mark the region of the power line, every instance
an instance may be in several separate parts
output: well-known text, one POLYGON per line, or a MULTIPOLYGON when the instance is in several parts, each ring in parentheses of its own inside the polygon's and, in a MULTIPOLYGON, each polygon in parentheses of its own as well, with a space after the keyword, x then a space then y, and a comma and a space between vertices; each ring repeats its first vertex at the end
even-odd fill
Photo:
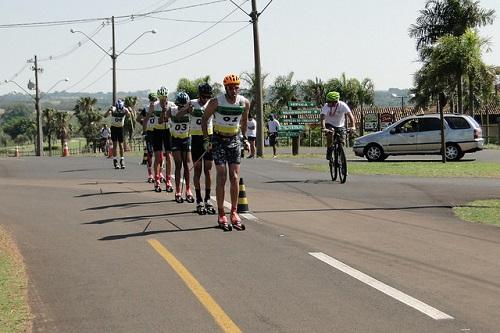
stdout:
POLYGON ((105 72, 94 81, 85 87, 81 89, 83 91, 90 87, 99 81, 108 74, 111 70, 112 69, 109 69, 105 72))
POLYGON ((189 38, 188 39, 174 45, 160 50, 148 52, 138 53, 126 53, 124 54, 131 55, 147 55, 156 54, 170 50, 183 45, 191 41, 207 32, 213 28, 226 18, 233 14, 237 9, 234 9, 229 13, 209 27, 208 28, 189 38))
MULTIPOLYGON (((85 23, 97 21, 109 20, 111 17, 99 17, 97 18, 91 18, 70 20, 52 21, 22 23, 0 24, 0 29, 13 28, 21 28, 42 27, 46 27, 64 25, 68 25, 78 23, 85 23)), ((114 17, 117 19, 128 18, 132 20, 138 17, 146 16, 157 13, 169 12, 188 9, 205 6, 227 1, 228 0, 216 0, 207 2, 186 6, 179 7, 170 9, 151 11, 151 12, 136 14, 132 14, 117 16, 114 17)))
MULTIPOLYGON (((11 76, 8 80, 9 81, 14 79, 27 68, 30 65, 27 61, 26 64, 17 72, 11 76)), ((4 84, 6 83, 2 80, 0 83, 0 85, 4 84)))
MULTIPOLYGON (((219 21, 207 20, 193 20, 183 19, 165 18, 157 17, 150 15, 147 16, 150 18, 160 20, 189 23, 204 23, 209 24, 216 23, 219 21)), ((248 20, 226 20, 219 23, 233 24, 231 23, 241 23, 248 22, 248 20)))
POLYGON ((106 57, 107 59, 107 54, 103 55, 101 59, 85 74, 81 79, 74 84, 67 88, 66 90, 70 90, 72 89, 86 79, 98 66, 106 57))
POLYGON ((246 28, 252 24, 250 23, 246 25, 228 35, 227 35, 223 38, 213 43, 208 46, 197 51, 177 59, 161 64, 150 66, 138 68, 119 68, 118 70, 126 71, 130 71, 147 70, 161 67, 169 65, 186 59, 199 54, 204 51, 214 46, 219 44, 229 38, 238 33, 246 28))

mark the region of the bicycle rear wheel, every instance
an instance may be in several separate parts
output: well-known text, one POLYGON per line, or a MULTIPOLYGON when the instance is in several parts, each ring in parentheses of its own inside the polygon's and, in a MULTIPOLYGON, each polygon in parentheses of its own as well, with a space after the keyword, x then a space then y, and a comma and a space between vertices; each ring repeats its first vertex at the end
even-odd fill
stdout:
POLYGON ((347 163, 344 151, 341 145, 340 144, 338 148, 337 146, 338 156, 338 160, 337 164, 339 176, 340 183, 345 183, 347 178, 347 163))
POLYGON ((332 181, 335 181, 337 178, 337 171, 336 162, 335 162, 337 158, 336 152, 334 152, 332 158, 330 158, 329 163, 330 174, 331 176, 332 181))

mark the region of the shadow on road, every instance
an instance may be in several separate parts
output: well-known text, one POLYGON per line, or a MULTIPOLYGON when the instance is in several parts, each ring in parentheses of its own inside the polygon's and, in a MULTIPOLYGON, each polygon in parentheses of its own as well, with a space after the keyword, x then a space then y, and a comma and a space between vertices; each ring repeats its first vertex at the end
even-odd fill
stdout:
POLYGON ((152 218, 159 218, 163 217, 166 218, 169 216, 179 216, 191 214, 195 213, 194 209, 189 211, 171 213, 169 213, 150 215, 129 216, 104 219, 93 221, 82 223, 84 225, 97 225, 115 222, 126 221, 128 222, 141 221, 152 218))
POLYGON ((100 206, 87 208, 82 210, 83 211, 91 211, 102 210, 112 208, 118 208, 129 207, 127 208, 137 207, 143 205, 155 204, 159 204, 167 202, 169 200, 162 200, 158 201, 140 202, 138 202, 122 203, 110 205, 100 206))
POLYGON ((188 232, 206 230, 214 229, 218 229, 220 227, 218 226, 212 226, 210 227, 204 227, 184 229, 175 229, 163 230, 149 231, 127 234, 106 236, 99 239, 97 240, 104 241, 117 240, 129 238, 134 237, 142 237, 152 235, 165 233, 188 232))

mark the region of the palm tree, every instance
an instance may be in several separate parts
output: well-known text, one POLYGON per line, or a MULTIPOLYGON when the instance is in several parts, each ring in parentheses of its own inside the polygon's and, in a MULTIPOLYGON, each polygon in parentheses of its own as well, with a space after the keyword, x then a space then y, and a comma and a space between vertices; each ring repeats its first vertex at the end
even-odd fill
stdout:
POLYGON ((294 72, 290 72, 287 76, 279 76, 275 79, 274 84, 270 86, 270 100, 272 108, 276 111, 279 110, 287 105, 289 101, 296 97, 297 93, 297 84, 292 83, 294 72))
MULTIPOLYGON (((250 110, 254 110, 256 91, 256 80, 255 73, 250 73, 245 71, 241 74, 240 79, 245 83, 247 87, 242 94, 250 100, 250 110)), ((261 87, 264 87, 264 82, 266 78, 267 78, 269 74, 265 73, 261 75, 261 87)), ((265 89, 262 89, 262 100, 265 100, 265 89)))
POLYGON ((467 0, 427 0, 426 4, 424 9, 420 11, 420 15, 417 19, 416 23, 411 25, 409 31, 409 35, 417 40, 417 50, 430 46, 436 43, 439 38, 445 35, 450 34, 454 36, 461 36, 469 28, 474 28, 484 26, 493 23, 495 16, 495 10, 490 10, 479 7, 479 1, 467 0))
POLYGON ((67 112, 63 112, 61 111, 57 112, 57 110, 54 114, 54 126, 56 134, 58 139, 60 139, 61 145, 61 150, 64 145, 64 144, 69 138, 71 134, 72 130, 72 128, 70 122, 72 115, 67 112))
POLYGON ((323 104, 326 92, 325 91, 325 86, 322 80, 316 77, 314 81, 310 79, 305 82, 301 82, 299 85, 301 90, 301 92, 304 96, 304 100, 309 100, 315 102, 316 106, 320 106, 323 104))
POLYGON ((97 99, 89 97, 83 97, 78 100, 74 108, 75 114, 80 125, 80 131, 86 139, 87 143, 87 147, 92 141, 94 149, 97 145, 97 139, 99 132, 98 124, 99 124, 103 116, 98 112, 94 108, 97 102, 97 99))
POLYGON ((44 124, 43 129, 44 133, 46 136, 48 140, 49 157, 50 156, 52 156, 52 134, 53 134, 55 130, 54 117, 56 110, 55 110, 51 108, 47 108, 42 111, 42 116, 44 124))

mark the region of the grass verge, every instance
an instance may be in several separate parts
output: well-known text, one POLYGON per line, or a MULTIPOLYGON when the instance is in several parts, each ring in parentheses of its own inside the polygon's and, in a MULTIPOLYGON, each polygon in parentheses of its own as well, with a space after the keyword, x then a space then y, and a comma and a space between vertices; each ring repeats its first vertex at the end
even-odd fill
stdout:
POLYGON ((467 221, 471 222, 489 224, 495 225, 500 227, 500 200, 482 200, 474 201, 463 206, 453 208, 454 213, 460 218, 467 221))
POLYGON ((0 332, 7 333, 17 333, 30 331, 29 330, 31 316, 27 300, 27 278, 22 259, 15 245, 4 228, 0 227, 0 332))
MULTIPOLYGON (((453 162, 441 163, 440 161, 418 162, 386 162, 381 163, 359 162, 354 162, 348 163, 349 174, 354 175, 396 175, 426 177, 479 177, 500 178, 500 168, 498 163, 473 161, 469 162, 453 162)), ((327 163, 317 164, 305 165, 304 168, 322 172, 329 172, 327 163)))

